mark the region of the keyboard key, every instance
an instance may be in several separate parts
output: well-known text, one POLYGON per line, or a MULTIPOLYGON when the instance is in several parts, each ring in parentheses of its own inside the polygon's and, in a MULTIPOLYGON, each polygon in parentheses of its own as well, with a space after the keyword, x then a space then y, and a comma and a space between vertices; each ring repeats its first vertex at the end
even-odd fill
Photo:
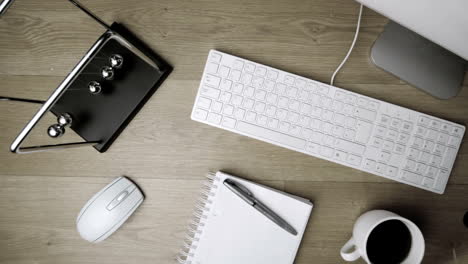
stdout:
POLYGON ((294 112, 289 112, 288 115, 287 119, 292 123, 297 123, 299 119, 299 114, 294 112))
POLYGON ((269 117, 270 116, 274 117, 276 114, 276 109, 277 109, 276 107, 272 105, 268 105, 266 109, 266 113, 269 117))
POLYGON ((443 144, 447 144, 449 139, 449 136, 447 134, 443 133, 439 133, 439 134, 436 141, 439 143, 443 144))
POLYGON ((397 132, 393 130, 387 130, 386 139, 393 141, 396 141, 398 136, 398 132, 397 132))
POLYGON ((380 163, 376 163, 375 171, 380 174, 384 174, 385 173, 387 169, 387 165, 383 163, 382 163, 378 162, 380 163))
POLYGON ((255 71, 255 75, 264 76, 265 76, 266 72, 266 68, 264 67, 260 67, 262 66, 258 67, 257 67, 255 71))
POLYGON ((256 103, 254 108, 257 113, 263 113, 266 107, 266 105, 265 104, 261 102, 258 102, 256 103))
POLYGON ((357 97, 355 95, 349 94, 347 95, 346 95, 345 99, 345 103, 350 104, 352 105, 356 103, 357 99, 357 97))
POLYGON ((208 111, 198 108, 196 109, 195 109, 193 113, 193 117, 196 119, 203 120, 205 120, 208 114, 208 111))
POLYGON ((280 95, 284 95, 286 94, 286 90, 287 86, 281 83, 277 83, 276 86, 276 93, 280 95))
POLYGON ((300 108, 300 104, 299 101, 295 100, 290 100, 289 105, 289 109, 291 109, 291 110, 299 112, 300 108))
POLYGON ((434 166, 438 166, 436 167, 440 166, 440 165, 442 161, 442 158, 443 157, 434 155, 430 158, 432 158, 429 164, 434 166))
POLYGON ((249 97, 251 97, 252 98, 254 94, 255 90, 253 87, 249 86, 247 86, 244 91, 244 96, 249 97))
POLYGON ((272 70, 268 70, 267 74, 267 78, 272 80, 276 80, 278 77, 278 71, 272 70))
POLYGON ((343 103, 342 103, 338 101, 334 101, 332 104, 332 110, 336 112, 340 112, 341 111, 343 107, 343 103))
POLYGON ((224 117, 222 121, 222 125, 229 128, 234 128, 235 126, 236 120, 228 117, 224 117))
POLYGON ((300 117, 299 124, 304 127, 309 127, 310 121, 311 120, 310 117, 306 116, 305 117, 304 115, 300 117))
POLYGON ((464 130, 463 128, 457 127, 453 127, 451 133, 451 134, 460 138, 463 136, 464 130))
POLYGON ((267 91, 272 92, 274 90, 275 86, 275 82, 274 82, 270 80, 265 80, 264 85, 264 87, 267 91))
POLYGON ((329 88, 327 86, 323 85, 318 85, 317 90, 318 93, 322 94, 327 95, 329 91, 329 88))
POLYGON ((240 108, 237 108, 235 111, 235 118, 239 120, 242 120, 244 118, 245 114, 245 110, 240 108))
POLYGON ((412 132, 413 128, 413 124, 409 122, 405 121, 406 122, 403 122, 401 129, 404 132, 410 134, 412 132))
POLYGON ((241 82, 246 85, 250 85, 252 80, 253 76, 252 74, 247 74, 249 73, 245 74, 242 77, 241 82))
POLYGON ((438 144, 437 143, 434 150, 434 154, 438 155, 442 155, 445 152, 446 148, 445 146, 438 144))
POLYGON ((282 95, 279 99, 278 106, 282 108, 287 108, 288 106, 288 102, 289 102, 288 98, 287 98, 283 96, 282 95))
POLYGON ((393 166, 388 166, 386 171, 385 174, 390 177, 396 177, 398 173, 398 168, 393 166))
POLYGON ((416 173, 421 175, 425 174, 427 169, 427 165, 426 165, 422 163, 417 163, 415 170, 416 173))
POLYGON ((321 128, 323 124, 323 122, 317 119, 311 119, 310 127, 315 130, 321 130, 321 128))
POLYGON ((430 122, 430 119, 424 116, 420 116, 418 119, 418 125, 421 125, 426 127, 429 126, 430 122))
POLYGON ((378 102, 374 101, 370 101, 367 106, 368 109, 373 111, 377 111, 379 109, 379 105, 380 105, 378 102))
POLYGON ((398 135, 397 142, 403 144, 407 144, 410 138, 411 137, 407 134, 401 133, 398 135))
POLYGON ((365 146, 351 142, 346 140, 340 139, 336 139, 335 142, 334 147, 343 151, 359 155, 365 154, 364 153, 366 149, 365 146))
POLYGON ((218 114, 213 113, 209 113, 207 119, 208 122, 215 124, 219 124, 221 121, 222 116, 218 114))
POLYGON ((306 141, 298 138, 294 137, 281 133, 268 129, 247 123, 241 121, 238 122, 237 129, 242 132, 261 138, 267 139, 280 144, 288 146, 292 148, 300 149, 304 149, 306 141))
POLYGON ((264 80, 262 77, 256 76, 254 77, 253 77, 251 81, 251 85, 256 88, 258 88, 262 87, 264 80))
POLYGON ((339 101, 344 101, 346 97, 346 93, 338 90, 336 90, 335 93, 334 98, 339 101))
POLYGON ((290 128, 289 133, 294 136, 300 136, 301 134, 301 127, 297 125, 293 124, 291 124, 290 128))
POLYGON ((424 177, 423 180, 423 186, 430 188, 433 188, 434 184, 434 182, 435 182, 433 178, 424 177))
POLYGON ((347 117, 345 121, 345 126, 350 128, 354 128, 356 125, 356 120, 355 118, 347 117))
POLYGON ((278 96, 276 94, 272 93, 268 93, 266 97, 266 101, 270 104, 276 104, 278 96))
POLYGON ((210 52, 209 61, 215 62, 218 63, 221 61, 222 55, 218 53, 214 52, 210 52))
POLYGON ((379 157, 378 155, 378 160, 382 162, 386 162, 385 163, 389 161, 391 156, 391 154, 387 152, 382 152, 384 151, 380 152, 379 157))
POLYGON ((309 92, 305 90, 302 90, 299 94, 298 99, 305 102, 308 100, 309 96, 309 92))
POLYGON ((383 115, 381 116, 379 121, 381 125, 386 126, 390 125, 390 123, 391 117, 387 115, 383 115))
POLYGON ((234 95, 232 99, 232 101, 231 101, 234 106, 240 106, 242 102, 243 98, 243 97, 238 95, 234 95))
POLYGON ((352 141, 354 140, 356 132, 355 131, 355 130, 350 129, 346 129, 343 136, 344 138, 352 141))
POLYGON ((416 174, 412 172, 407 171, 403 171, 401 175, 401 179, 405 181, 410 182, 416 184, 420 184, 422 180, 423 176, 416 174))
POLYGON ((433 119, 430 122, 430 127, 437 130, 440 129, 441 125, 441 122, 437 120, 433 119))
POLYGON ((286 119, 288 111, 287 113, 287 110, 282 109, 278 109, 277 112, 277 117, 281 120, 282 120, 286 119))
POLYGON ((243 104, 245 108, 250 109, 252 109, 254 105, 254 100, 247 98, 244 100, 244 104, 243 104))
POLYGON ((419 158, 420 152, 419 150, 412 148, 411 147, 408 155, 409 158, 414 159, 415 159, 415 160, 419 158))
POLYGON ((303 128, 301 134, 303 138, 308 139, 312 136, 313 131, 309 129, 305 128, 303 128))
POLYGON ((206 71, 209 73, 216 74, 218 70, 219 65, 216 63, 208 63, 206 67, 206 71))
POLYGON ((218 89, 211 88, 206 86, 203 86, 201 90, 201 94, 211 98, 216 99, 219 97, 221 91, 218 89))
POLYGON ((324 136, 324 134, 317 132, 313 132, 310 138, 310 140, 315 141, 313 142, 321 143, 324 136))
POLYGON ((390 127, 393 129, 398 130, 400 127, 402 123, 402 121, 400 119, 396 118, 392 118, 391 122, 390 123, 390 127))
POLYGON ((424 176, 428 177, 433 179, 436 178, 436 177, 438 173, 438 169, 435 167, 429 166, 427 172, 426 170, 426 174, 424 176))
POLYGON ((287 90, 287 96, 295 98, 297 96, 298 90, 298 89, 293 87, 289 87, 287 90))
POLYGON ((280 123, 279 129, 283 132, 287 132, 285 133, 289 132, 290 126, 291 125, 287 122, 283 122, 285 121, 281 122, 280 123))
POLYGON ((449 177, 450 176, 449 171, 445 170, 440 170, 434 188, 435 189, 442 192, 444 190, 449 177))
POLYGON ((421 137, 425 137, 426 133, 427 133, 427 129, 419 126, 420 127, 417 127, 415 134, 417 136, 421 137))
POLYGON ((376 112, 361 108, 356 108, 354 111, 354 116, 355 116, 362 119, 370 121, 374 121, 376 117, 376 112))
POLYGON ((361 164, 362 158, 361 156, 354 155, 350 154, 349 156, 348 154, 347 162, 352 165, 357 166, 359 166, 361 164))
POLYGON ((211 100, 207 98, 201 97, 198 99, 197 106, 199 107, 207 109, 210 109, 211 104, 211 100))
POLYGON ((240 83, 235 83, 233 86, 233 92, 238 94, 242 94, 244 86, 245 85, 243 85, 240 83))
POLYGON ((448 142, 449 147, 450 146, 454 146, 455 147, 461 144, 461 139, 457 137, 451 136, 448 142))
POLYGON ((443 161, 441 165, 441 167, 449 169, 451 168, 455 160, 457 151, 453 148, 448 147, 444 155, 443 161))
POLYGON ((390 141, 386 140, 384 142, 383 140, 382 149, 389 152, 391 152, 392 151, 394 147, 394 143, 390 141))
POLYGON ((233 68, 237 70, 242 70, 244 65, 244 62, 240 60, 235 60, 233 64, 233 68))
POLYGON ((451 126, 449 124, 445 123, 441 123, 441 125, 440 130, 444 133, 450 133, 451 131, 451 126))
POLYGON ((268 118, 264 115, 257 115, 257 123, 262 126, 266 126, 267 124, 268 118))
POLYGON ((218 113, 221 112, 223 104, 221 102, 217 101, 215 102, 214 102, 211 110, 218 113))
POLYGON ((333 118, 333 122, 335 122, 337 124, 343 125, 345 124, 346 116, 341 114, 337 114, 335 113, 333 118))
POLYGON ((334 125, 332 129, 332 134, 338 137, 342 137, 344 133, 344 128, 342 126, 334 125))
POLYGON ((322 139, 322 142, 324 145, 331 146, 334 144, 335 140, 336 139, 332 136, 328 135, 324 135, 322 139))
POLYGON ((359 97, 357 103, 358 106, 362 107, 366 107, 368 103, 368 100, 367 99, 363 97, 359 97))
POLYGON ((247 63, 245 67, 245 71, 252 73, 253 73, 255 69, 255 65, 252 63, 247 63))
POLYGON ((418 149, 422 148, 424 141, 423 139, 419 138, 414 138, 413 138, 411 143, 410 141, 410 145, 414 148, 417 148, 418 149))
POLYGON ((426 140, 425 142, 424 140, 424 143, 422 147, 423 150, 428 152, 432 152, 435 146, 435 143, 431 141, 426 140))
POLYGON ((228 92, 222 92, 221 95, 220 99, 222 102, 229 103, 231 99, 232 94, 228 92))
POLYGON ((435 141, 437 139, 438 133, 437 131, 430 129, 429 129, 426 135, 426 139, 433 141, 435 141))
POLYGON ((368 141, 370 137, 372 130, 373 125, 370 123, 362 121, 358 121, 357 124, 356 137, 356 141, 362 143, 366 144, 368 141))
POLYGON ((284 83, 286 83, 288 85, 293 85, 295 81, 295 78, 294 77, 290 75, 286 75, 284 79, 284 83))
POLYGON ((256 118, 256 113, 251 111, 248 111, 246 116, 246 120, 250 122, 255 122, 256 118))
POLYGON ((411 171, 415 171, 417 163, 411 160, 407 160, 406 163, 406 165, 404 167, 405 170, 411 171))
POLYGON ((321 146, 320 149, 320 154, 328 158, 331 158, 333 154, 333 149, 325 146, 321 146))
POLYGON ((298 79, 300 78, 296 79, 296 88, 297 86, 300 90, 301 89, 305 88, 306 84, 306 81, 302 79, 298 79))
POLYGON ((347 156, 348 154, 344 152, 339 150, 335 150, 334 155, 333 153, 333 158, 339 161, 345 162, 347 160, 347 156))
POLYGON ((257 100, 261 100, 261 101, 265 100, 267 92, 266 94, 266 91, 262 90, 257 90, 255 93, 255 97, 257 100))
POLYGON ((224 114, 227 115, 232 115, 234 111, 234 107, 231 105, 225 105, 223 111, 224 114))
POLYGON ((309 142, 308 141, 306 148, 307 151, 311 153, 315 153, 314 154, 319 152, 320 146, 320 145, 315 143, 309 142))
POLYGON ((369 171, 373 171, 375 170, 376 162, 372 160, 366 159, 366 161, 364 163, 364 169, 368 170, 369 171))
POLYGON ((322 113, 322 119, 325 121, 332 121, 333 117, 333 112, 328 110, 323 110, 322 113))
POLYGON ((225 66, 221 66, 219 70, 219 75, 220 75, 224 78, 228 77, 230 70, 230 68, 225 66))
POLYGON ((428 164, 432 158, 433 155, 432 155, 427 152, 422 152, 420 157, 419 160, 421 162, 428 164))
POLYGON ((371 145, 380 149, 381 147, 382 149, 383 141, 383 140, 379 138, 373 138, 370 142, 371 145))
POLYGON ((332 123, 324 122, 322 124, 322 128, 321 128, 323 132, 327 134, 331 134, 333 126, 333 124, 332 123))

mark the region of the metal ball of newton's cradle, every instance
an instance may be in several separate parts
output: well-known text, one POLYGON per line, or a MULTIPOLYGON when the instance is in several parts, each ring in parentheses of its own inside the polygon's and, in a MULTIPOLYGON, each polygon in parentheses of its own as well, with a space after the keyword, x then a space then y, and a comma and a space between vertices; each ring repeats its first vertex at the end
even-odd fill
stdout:
POLYGON ((72 120, 71 116, 68 113, 62 114, 61 115, 57 117, 57 122, 58 124, 50 125, 47 131, 49 136, 53 138, 56 138, 62 136, 65 132, 65 128, 66 126, 70 126, 72 124, 72 120))
POLYGON ((122 56, 118 54, 114 54, 110 56, 109 61, 111 65, 111 67, 118 69, 120 69, 121 68, 123 64, 123 60, 124 60, 122 56))
POLYGON ((112 67, 108 66, 104 66, 101 70, 101 73, 102 77, 106 80, 113 80, 114 76, 114 69, 112 67))
POLYGON ((90 92, 92 94, 97 94, 101 93, 102 89, 102 87, 100 83, 96 81, 93 81, 88 84, 89 93, 90 92))

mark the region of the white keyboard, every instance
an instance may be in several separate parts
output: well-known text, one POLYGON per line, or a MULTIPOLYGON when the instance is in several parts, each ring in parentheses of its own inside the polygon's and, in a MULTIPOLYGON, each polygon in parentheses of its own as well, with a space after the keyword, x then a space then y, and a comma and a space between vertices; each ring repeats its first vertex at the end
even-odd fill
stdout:
POLYGON ((210 50, 192 113, 192 119, 207 124, 340 164, 441 194, 444 192, 454 162, 465 131, 464 126, 335 87, 214 50, 210 50))

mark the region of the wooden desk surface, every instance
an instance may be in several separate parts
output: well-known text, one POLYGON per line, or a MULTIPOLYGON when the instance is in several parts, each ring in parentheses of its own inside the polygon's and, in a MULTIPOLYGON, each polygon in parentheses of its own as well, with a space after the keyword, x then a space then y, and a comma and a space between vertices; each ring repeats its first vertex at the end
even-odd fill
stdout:
MULTIPOLYGON (((236 1, 202 0, 187 1, 179 0, 103 0, 97 1, 83 0, 84 4, 107 22, 118 21, 123 23, 174 66, 175 70, 121 135, 107 153, 101 155, 92 148, 24 155, 11 154, 8 150, 9 145, 37 109, 36 105, 0 102, 0 263, 16 264, 31 263, 57 264, 118 263, 173 263, 185 232, 185 227, 206 172, 210 170, 224 170, 310 199, 316 204, 295 263, 342 263, 338 250, 350 238, 353 221, 363 212, 377 208, 388 209, 411 218, 422 228, 427 242, 427 251, 424 263, 452 263, 452 247, 456 250, 460 263, 468 263, 468 229, 462 225, 462 216, 468 209, 468 146, 464 141, 444 195, 435 194, 198 123, 189 118, 208 50, 214 48, 321 81, 328 82, 332 73, 345 54, 354 35, 359 4, 348 0, 244 0, 236 1), (136 181, 147 195, 146 201, 120 230, 102 244, 90 244, 81 239, 75 230, 75 219, 80 209, 91 196, 114 178, 125 174, 136 181)), ((103 31, 101 27, 65 0, 18 0, 0 21, 0 95, 46 99, 64 77, 103 31)), ((370 47, 388 20, 365 8, 360 37, 349 61, 337 77, 337 86, 463 124, 468 122, 468 80, 457 98, 445 101, 437 100, 375 67, 369 60, 370 47)), ((45 128, 54 121, 49 117, 31 136, 29 143, 46 143, 45 128)))

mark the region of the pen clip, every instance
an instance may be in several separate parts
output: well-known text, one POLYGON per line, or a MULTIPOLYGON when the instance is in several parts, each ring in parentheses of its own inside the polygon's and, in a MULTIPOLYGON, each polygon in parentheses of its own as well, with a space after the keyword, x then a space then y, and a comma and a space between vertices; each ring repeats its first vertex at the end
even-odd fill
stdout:
POLYGON ((253 197, 253 195, 245 186, 238 184, 235 182, 229 179, 226 179, 225 181, 234 186, 235 186, 241 190, 247 195, 251 197, 253 197))

